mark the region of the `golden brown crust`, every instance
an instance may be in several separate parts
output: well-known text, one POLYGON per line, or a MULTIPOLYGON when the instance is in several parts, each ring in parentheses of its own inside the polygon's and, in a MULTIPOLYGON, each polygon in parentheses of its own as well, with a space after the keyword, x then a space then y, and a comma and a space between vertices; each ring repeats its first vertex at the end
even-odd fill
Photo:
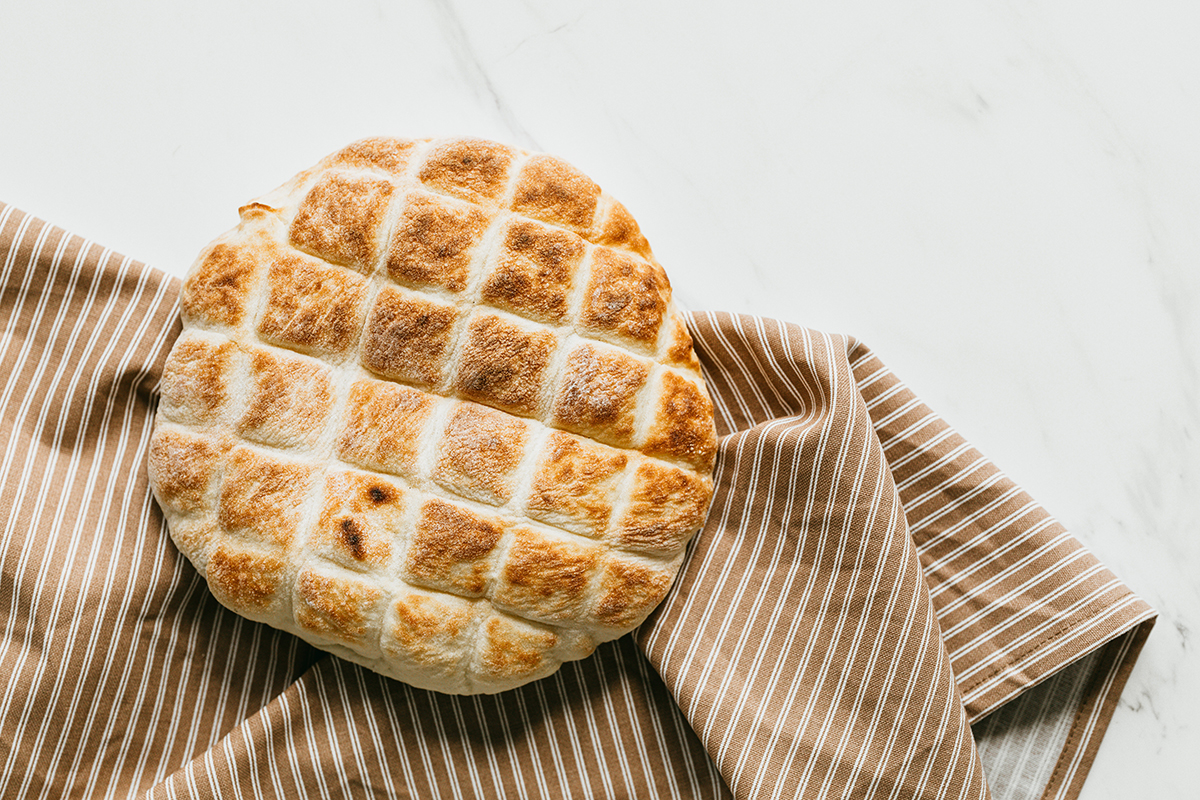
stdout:
POLYGON ((212 554, 207 565, 206 578, 213 593, 222 604, 236 611, 256 618, 281 603, 279 595, 286 568, 285 562, 277 556, 252 550, 243 550, 227 545, 220 545, 212 554))
POLYGON ((395 281, 417 287, 432 286, 441 287, 456 293, 461 292, 467 287, 473 253, 487 229, 489 218, 476 207, 452 202, 425 193, 414 193, 408 197, 389 247, 386 263, 387 274, 395 281))
POLYGON ((404 489, 397 483, 369 473, 337 471, 327 475, 324 486, 324 499, 312 545, 319 555, 351 568, 385 568, 392 554, 393 540, 401 530, 406 506, 404 489))
POLYGON ((243 243, 234 241, 218 241, 208 247, 190 273, 182 288, 180 301, 181 309, 186 320, 212 325, 239 326, 247 316, 249 296, 253 288, 259 262, 254 256, 253 248, 247 249, 243 243))
POLYGON ((508 222, 501 234, 501 248, 482 287, 482 301, 532 318, 552 322, 561 322, 566 318, 570 294, 575 274, 586 251, 584 240, 571 232, 553 228, 519 217, 508 222))
POLYGON ((558 637, 552 632, 497 615, 489 617, 483 624, 483 646, 480 653, 480 673, 483 677, 511 681, 538 674, 544 670, 546 655, 558 642, 558 637))
POLYGON ((547 155, 534 155, 525 164, 517 181, 512 202, 512 209, 517 212, 583 233, 590 229, 600 194, 600 187, 572 165, 555 157, 547 155))
POLYGON ((205 426, 217 420, 226 400, 231 368, 236 348, 230 341, 212 340, 194 335, 185 334, 177 340, 168 357, 160 387, 160 411, 166 419, 194 426, 205 426))
POLYGON ((397 176, 403 174, 407 168, 411 157, 418 142, 411 140, 399 139, 388 137, 373 137, 354 142, 331 156, 328 160, 330 165, 364 169, 374 169, 390 173, 397 176))
POLYGON ((501 521, 474 513, 464 507, 431 498, 422 507, 405 560, 405 570, 417 583, 474 596, 481 595, 486 587, 491 565, 491 557, 503 533, 501 521))
POLYGON ((698 374, 700 372, 701 366, 694 350, 692 338, 682 317, 677 314, 672 316, 668 324, 667 363, 672 366, 680 367, 691 370, 698 374))
POLYGON ((464 396, 501 409, 528 416, 537 413, 546 370, 556 345, 556 337, 546 330, 529 330, 494 315, 475 316, 469 323, 454 382, 454 389, 464 396))
POLYGON ((249 353, 250 369, 249 402, 237 425, 238 433, 245 438, 273 446, 280 447, 314 444, 323 432, 332 402, 332 389, 329 369, 323 365, 298 357, 277 355, 263 349, 256 348, 249 353))
POLYGON ((649 374, 649 368, 645 363, 618 350, 585 344, 574 348, 568 355, 562 381, 554 405, 552 422, 556 425, 620 446, 632 445, 636 413, 636 399, 649 374))
POLYGON ((608 212, 599 228, 592 237, 594 243, 628 250, 646 258, 652 258, 649 244, 641 232, 637 223, 625 207, 617 201, 612 200, 608 212))
POLYGON ((401 292, 385 286, 378 296, 366 324, 362 356, 363 366, 383 376, 426 386, 438 384, 444 375, 457 313, 454 307, 401 292))
POLYGON ((615 528, 616 542, 623 547, 659 555, 673 554, 681 550, 694 531, 703 523, 712 491, 711 481, 692 472, 649 460, 645 460, 638 465, 629 489, 629 501, 615 528))
POLYGON ((393 621, 382 641, 383 649, 394 657, 418 665, 438 668, 438 673, 455 672, 461 669, 461 652, 465 644, 465 637, 476 612, 471 603, 452 596, 431 594, 414 591, 401 591, 393 605, 393 621))
POLYGON ((544 620, 560 620, 581 615, 589 580, 599 560, 601 548, 565 539, 551 538, 527 527, 520 527, 515 530, 502 572, 492 595, 493 602, 521 611, 525 615, 544 620))
POLYGON ((637 256, 608 248, 599 247, 592 252, 591 273, 585 295, 581 318, 582 324, 594 330, 618 334, 648 346, 655 345, 670 291, 665 287, 653 265, 637 256))
POLYGON ((207 438, 159 427, 152 436, 149 453, 149 470, 158 500, 170 509, 182 513, 189 513, 205 507, 205 500, 218 470, 224 449, 219 442, 214 442, 207 438))
POLYGON ((510 415, 473 403, 460 403, 452 411, 441 439, 433 477, 435 481, 458 493, 488 502, 502 504, 511 498, 515 487, 515 471, 521 460, 528 435, 528 425, 510 415))
POLYGON ((306 568, 297 576, 294 612, 296 621, 302 628, 325 638, 348 643, 362 643, 372 641, 376 638, 370 635, 372 611, 383 594, 376 586, 359 580, 337 577, 306 568))
POLYGON ((319 261, 301 256, 281 253, 274 258, 268 271, 266 305, 257 327, 259 334, 268 341, 304 350, 325 353, 343 353, 357 343, 363 320, 363 303, 366 297, 368 281, 359 275, 328 266, 319 261))
POLYGON ((296 536, 300 513, 314 484, 315 468, 262 455, 246 447, 237 447, 229 454, 217 506, 217 519, 223 531, 240 534, 248 539, 287 548, 296 536))
POLYGON ((416 471, 420 437, 435 407, 435 401, 425 393, 399 385, 369 379, 355 382, 350 388, 342 425, 337 438, 336 453, 342 459, 366 468, 411 477, 416 471))
POLYGON ((611 557, 607 560, 600 582, 599 598, 593 613, 600 623, 622 629, 628 629, 640 623, 664 598, 672 582, 673 572, 611 557))
POLYGON ((601 446, 571 434, 554 431, 548 436, 538 460, 528 501, 528 508, 533 516, 591 536, 598 536, 604 532, 628 457, 623 451, 601 446))
POLYGON ((669 371, 662 374, 662 382, 654 413, 654 421, 642 451, 650 455, 659 455, 680 459, 706 473, 712 470, 716 449, 716 437, 712 403, 696 384, 669 371))
POLYGON ((380 229, 395 188, 394 184, 381 178, 326 171, 309 191, 296 214, 289 231, 290 242, 297 247, 331 262, 348 266, 361 272, 370 272, 379 249, 380 229))
POLYGON ((419 179, 430 186, 468 201, 486 204, 498 202, 503 194, 515 153, 511 148, 497 143, 476 139, 463 139, 440 142, 431 148, 419 173, 419 179))

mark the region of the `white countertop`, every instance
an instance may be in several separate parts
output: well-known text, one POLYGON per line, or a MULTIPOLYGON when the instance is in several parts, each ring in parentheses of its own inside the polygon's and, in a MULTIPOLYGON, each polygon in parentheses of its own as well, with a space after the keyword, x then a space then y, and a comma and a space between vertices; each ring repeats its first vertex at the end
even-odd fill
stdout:
POLYGON ((1191 2, 851 2, 790 4, 585 2, 533 0, 387 2, 194 2, 175 12, 162 2, 72 3, 58 1, 0 5, 0 198, 68 229, 179 275, 205 242, 237 223, 236 208, 343 144, 366 135, 478 135, 564 156, 632 209, 686 306, 759 313, 862 338, 930 404, 1043 503, 1162 615, 1126 690, 1082 796, 1086 800, 1195 796, 1200 748, 1200 92, 1200 13, 1191 2))

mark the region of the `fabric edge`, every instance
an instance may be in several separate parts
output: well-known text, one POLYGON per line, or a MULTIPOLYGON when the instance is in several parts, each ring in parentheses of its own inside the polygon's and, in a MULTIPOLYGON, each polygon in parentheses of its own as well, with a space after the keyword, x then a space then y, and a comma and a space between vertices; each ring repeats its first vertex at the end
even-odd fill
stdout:
MULTIPOLYGON (((1130 590, 1126 591, 1127 610, 1116 621, 1105 623, 1095 611, 1066 620, 1052 637, 1037 640, 1020 650, 1017 655, 962 689, 964 704, 967 708, 970 724, 974 725, 1025 691, 1038 685, 1085 656, 1109 645, 1140 625, 1157 618, 1157 612, 1130 590), (1072 642, 1072 635, 1081 624, 1094 624, 1100 631, 1072 642), (1053 654, 1056 647, 1062 647, 1062 655, 1053 654), (972 707, 978 709, 972 714, 972 707)), ((1099 611, 1111 611, 1112 604, 1099 611)))
POLYGON ((1142 620, 1105 644, 1100 658, 1102 664, 1107 663, 1109 668, 1096 670, 1085 689, 1085 700, 1080 705, 1065 745, 1041 800, 1077 800, 1097 755, 1124 689, 1144 645, 1157 619, 1156 615, 1142 620))

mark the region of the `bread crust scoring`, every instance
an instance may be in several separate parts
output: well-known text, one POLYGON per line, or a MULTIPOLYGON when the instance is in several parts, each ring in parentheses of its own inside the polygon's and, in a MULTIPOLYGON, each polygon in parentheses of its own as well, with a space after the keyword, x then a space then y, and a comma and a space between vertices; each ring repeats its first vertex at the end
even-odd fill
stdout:
POLYGON ((496 693, 542 677, 639 625, 666 594, 710 502, 716 445, 712 403, 665 273, 629 212, 579 170, 559 159, 477 139, 407 140, 381 137, 355 142, 240 210, 240 224, 204 249, 188 274, 180 297, 185 329, 168 358, 149 461, 150 481, 178 548, 201 570, 218 600, 237 613, 294 633, 323 649, 415 686, 456 694, 496 693))

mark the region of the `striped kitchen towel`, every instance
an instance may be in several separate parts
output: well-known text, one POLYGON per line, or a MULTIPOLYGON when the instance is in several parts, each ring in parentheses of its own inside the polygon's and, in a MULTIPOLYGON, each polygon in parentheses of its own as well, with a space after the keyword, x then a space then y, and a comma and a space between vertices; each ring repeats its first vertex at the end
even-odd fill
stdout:
POLYGON ((412 689, 314 649, 295 638, 226 612, 171 543, 144 474, 158 378, 179 326, 178 281, 0 204, 0 619, 0 797, 606 797, 1071 798, 1077 795, 1155 614, 1026 494, 917 399, 861 342, 756 317, 700 312, 689 321, 714 399, 721 438, 714 505, 667 600, 640 629, 542 681, 494 697, 453 697, 412 689))

